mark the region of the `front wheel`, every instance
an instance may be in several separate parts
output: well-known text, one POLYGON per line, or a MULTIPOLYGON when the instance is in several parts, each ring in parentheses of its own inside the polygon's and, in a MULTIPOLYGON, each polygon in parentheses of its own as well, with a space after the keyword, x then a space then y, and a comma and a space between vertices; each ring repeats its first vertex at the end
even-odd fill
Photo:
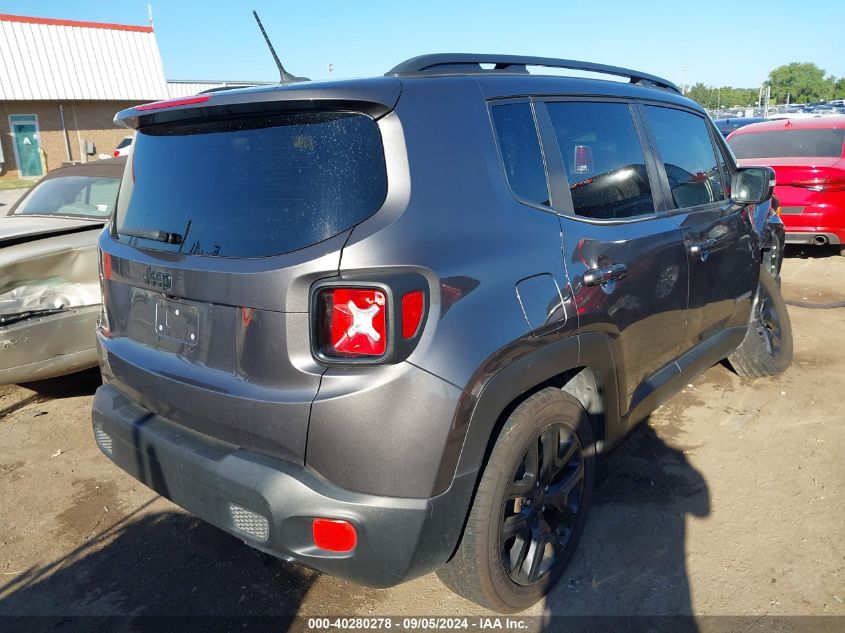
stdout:
POLYGON ((437 572, 441 580, 456 593, 489 609, 500 612, 515 612, 525 609, 544 597, 558 581, 572 557, 585 524, 592 497, 595 473, 594 440, 587 414, 578 400, 561 390, 550 387, 537 392, 519 405, 507 419, 485 467, 461 541, 453 558, 437 572))
POLYGON ((776 375, 786 370, 791 363, 793 354, 793 343, 790 319, 786 306, 777 283, 766 270, 762 268, 749 324, 744 340, 728 360, 737 374, 750 378, 755 378, 776 375))

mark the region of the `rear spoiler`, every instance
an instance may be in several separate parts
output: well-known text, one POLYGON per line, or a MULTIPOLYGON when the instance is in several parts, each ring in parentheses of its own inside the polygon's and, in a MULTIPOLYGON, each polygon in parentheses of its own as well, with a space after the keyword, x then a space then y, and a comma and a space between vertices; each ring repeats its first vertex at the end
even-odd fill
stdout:
POLYGON ((114 119, 115 124, 132 129, 144 126, 212 116, 229 115, 234 116, 268 112, 325 110, 362 112, 378 119, 393 110, 400 96, 402 88, 400 79, 383 77, 373 79, 327 82, 322 84, 307 82, 236 89, 144 104, 118 112, 114 119))

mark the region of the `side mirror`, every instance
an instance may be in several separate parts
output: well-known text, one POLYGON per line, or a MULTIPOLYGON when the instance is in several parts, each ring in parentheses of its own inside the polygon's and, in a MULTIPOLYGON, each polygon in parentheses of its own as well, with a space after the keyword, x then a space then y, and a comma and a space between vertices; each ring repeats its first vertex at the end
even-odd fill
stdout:
POLYGON ((768 200, 772 197, 775 184, 775 171, 769 167, 741 167, 733 178, 732 187, 732 198, 734 202, 742 204, 758 204, 768 200))

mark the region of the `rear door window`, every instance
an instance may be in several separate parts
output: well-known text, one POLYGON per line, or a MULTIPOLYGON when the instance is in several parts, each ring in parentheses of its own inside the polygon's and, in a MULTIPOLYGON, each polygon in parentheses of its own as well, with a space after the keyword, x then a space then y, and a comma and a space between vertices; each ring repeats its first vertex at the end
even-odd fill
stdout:
POLYGON ((704 118, 690 112, 658 106, 645 106, 643 111, 655 142, 668 179, 674 207, 680 209, 713 203, 725 199, 724 187, 711 138, 704 118))
POLYGON ((574 214, 597 219, 619 219, 655 213, 655 208, 643 152, 629 106, 623 103, 573 101, 569 102, 548 102, 546 106, 562 156, 572 197, 574 214))
POLYGON ((121 240, 149 248, 198 255, 230 257, 262 257, 290 252, 327 239, 364 220, 380 208, 386 196, 387 180, 381 135, 375 122, 368 116, 352 113, 322 112, 314 113, 287 113, 180 122, 140 128, 135 136, 134 147, 119 198, 115 228, 121 240), (170 244, 143 237, 120 235, 122 230, 129 233, 162 232, 180 236, 170 244))
POLYGON ((839 157, 843 155, 843 143, 845 139, 845 129, 810 129, 806 130, 788 130, 739 134, 732 137, 728 142, 738 159, 757 158, 798 157, 839 157))

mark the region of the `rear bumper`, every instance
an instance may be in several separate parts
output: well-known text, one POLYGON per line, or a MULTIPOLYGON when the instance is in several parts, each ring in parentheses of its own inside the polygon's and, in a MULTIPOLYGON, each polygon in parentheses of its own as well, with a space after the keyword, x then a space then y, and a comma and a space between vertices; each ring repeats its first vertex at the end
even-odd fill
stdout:
POLYGON ((801 231, 786 231, 786 244, 803 244, 808 245, 819 243, 823 245, 825 244, 840 245, 842 241, 837 233, 821 231, 811 231, 807 232, 801 231))
POLYGON ((448 559, 457 544, 475 477, 457 478, 446 492, 428 500, 377 496, 348 491, 333 485, 306 467, 251 452, 186 429, 148 411, 109 384, 98 388, 93 404, 93 425, 100 449, 121 468, 163 496, 210 523, 242 539, 246 543, 269 554, 372 587, 387 587, 436 569, 448 559), (353 552, 340 554, 317 549, 312 542, 311 522, 314 517, 345 519, 354 525, 359 539, 353 552), (236 527, 233 505, 257 514, 248 533, 236 527))
POLYGON ((790 244, 813 244, 815 236, 824 236, 829 244, 840 244, 845 243, 845 195, 837 193, 825 194, 812 194, 816 196, 824 195, 825 202, 814 201, 806 197, 796 198, 791 193, 781 198, 781 218, 784 223, 786 231, 786 241, 790 244))

